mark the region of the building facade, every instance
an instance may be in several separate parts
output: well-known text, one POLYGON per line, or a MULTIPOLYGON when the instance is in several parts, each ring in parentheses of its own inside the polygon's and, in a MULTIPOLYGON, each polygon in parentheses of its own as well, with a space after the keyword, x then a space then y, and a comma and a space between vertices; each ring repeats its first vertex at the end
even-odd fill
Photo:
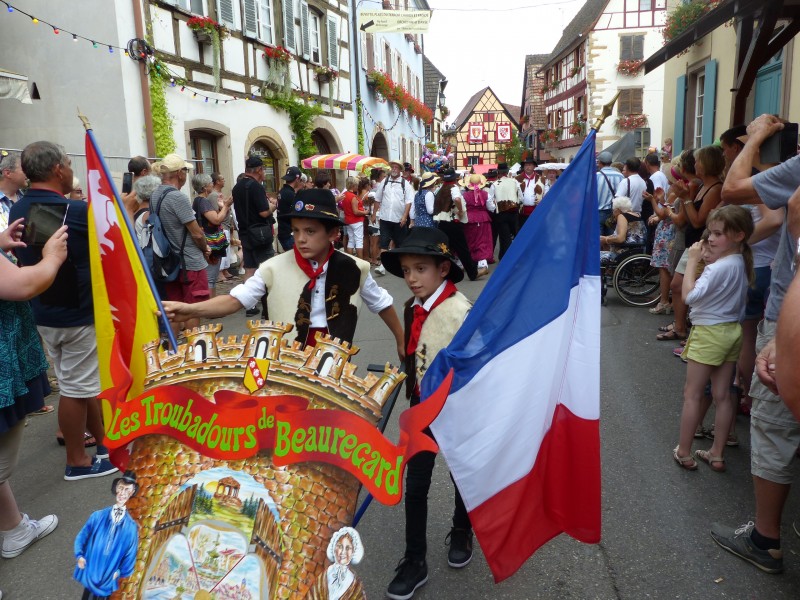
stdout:
MULTIPOLYGON (((356 95, 360 101, 361 119, 359 136, 363 153, 380 158, 397 160, 417 164, 421 155, 421 149, 426 141, 426 125, 433 123, 433 115, 424 119, 414 115, 422 111, 403 108, 401 104, 413 101, 424 107, 423 70, 424 41, 422 34, 400 33, 369 33, 361 30, 362 23, 358 23, 359 31, 358 66, 360 70, 355 82, 356 95), (406 95, 401 103, 395 98, 406 95)), ((426 0, 383 0, 381 7, 386 10, 430 10, 426 0)), ((370 9, 374 10, 374 4, 370 4, 370 9)))
POLYGON ((636 155, 643 156, 650 146, 658 146, 662 137, 663 73, 644 74, 642 67, 645 57, 663 43, 661 30, 665 19, 666 0, 588 0, 567 27, 547 62, 538 70, 544 81, 543 94, 545 106, 546 131, 542 133, 546 148, 559 160, 570 161, 580 146, 593 119, 619 90, 620 95, 614 108, 613 117, 608 119, 597 135, 598 150, 608 147, 630 131, 634 134, 636 155))
MULTIPOLYGON (((678 34, 662 49, 648 58, 645 66, 655 72, 664 71, 664 135, 673 139, 673 152, 677 153, 686 148, 695 148, 714 143, 721 133, 733 126, 746 124, 761 114, 775 114, 792 122, 800 121, 800 97, 790 95, 793 84, 793 64, 800 60, 800 46, 795 38, 800 26, 789 3, 781 2, 742 6, 726 0, 678 34), (733 18, 743 33, 756 22, 764 26, 751 37, 755 50, 748 53, 748 40, 739 37, 736 27, 726 26, 733 18)), ((670 0, 668 11, 685 10, 681 3, 670 0)))
POLYGON ((232 183, 248 155, 260 156, 265 166, 267 192, 274 193, 287 166, 298 164, 298 140, 289 111, 264 99, 281 94, 298 104, 320 107, 309 128, 311 153, 356 151, 356 130, 350 71, 350 8, 347 0, 88 0, 65 11, 56 11, 45 0, 33 0, 25 7, 44 21, 57 24, 68 34, 74 31, 76 43, 68 43, 69 35, 53 36, 55 27, 6 28, 0 46, 13 64, 8 68, 25 71, 41 91, 42 100, 31 106, 10 107, 0 118, 7 135, 2 144, 21 147, 35 139, 52 139, 78 155, 82 146, 81 129, 72 125, 76 104, 91 120, 104 153, 121 158, 110 167, 119 175, 132 154, 155 158, 172 150, 194 161, 197 172, 219 171, 232 183), (209 31, 221 28, 192 29, 198 16, 225 27, 218 46, 209 31), (24 45, 26 53, 12 51, 24 45), (284 60, 273 60, 270 55, 280 55, 284 60), (57 52, 60 61, 50 59, 57 52))
POLYGON ((521 134, 526 148, 537 150, 537 155, 542 158, 542 148, 539 142, 539 136, 546 128, 546 115, 544 101, 544 78, 537 75, 539 69, 548 62, 549 54, 526 55, 523 83, 523 91, 520 122, 521 134))
POLYGON ((475 165, 492 165, 505 160, 502 154, 502 144, 510 142, 513 135, 519 135, 519 123, 520 107, 502 103, 489 86, 473 95, 456 118, 448 137, 454 146, 454 167, 464 171, 476 166, 475 170, 481 172, 489 167, 478 167, 475 165))

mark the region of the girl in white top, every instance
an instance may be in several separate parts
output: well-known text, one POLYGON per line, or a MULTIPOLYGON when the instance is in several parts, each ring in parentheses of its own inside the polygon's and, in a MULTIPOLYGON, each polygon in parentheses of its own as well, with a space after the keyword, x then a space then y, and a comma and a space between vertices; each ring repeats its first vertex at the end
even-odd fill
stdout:
MULTIPOLYGON (((689 470, 697 470, 697 465, 690 452, 696 429, 705 411, 703 403, 705 385, 711 378, 712 394, 716 406, 715 431, 728 433, 736 410, 731 399, 730 384, 742 344, 742 329, 740 323, 744 319, 747 289, 753 278, 753 255, 747 241, 754 230, 749 210, 731 205, 712 210, 707 219, 708 239, 693 244, 688 251, 688 262, 682 289, 684 301, 691 309, 692 330, 683 355, 688 361, 680 430, 680 442, 673 452, 673 457, 679 466, 689 470), (698 264, 701 258, 706 264, 701 275, 697 278, 698 264)), ((720 472, 726 470, 723 456, 727 435, 716 435, 710 450, 696 450, 694 457, 707 463, 714 470, 720 472)))

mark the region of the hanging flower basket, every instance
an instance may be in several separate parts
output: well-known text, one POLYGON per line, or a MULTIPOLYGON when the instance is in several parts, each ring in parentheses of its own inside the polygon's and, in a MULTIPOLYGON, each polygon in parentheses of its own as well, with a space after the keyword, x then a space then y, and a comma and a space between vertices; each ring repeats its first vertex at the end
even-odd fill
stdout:
POLYGON ((678 4, 667 16, 662 34, 664 39, 664 45, 688 29, 700 18, 718 6, 721 0, 693 0, 690 2, 683 2, 678 4))
POLYGON ((424 122, 430 124, 433 120, 433 112, 426 105, 415 98, 401 85, 397 84, 385 72, 378 70, 372 70, 367 73, 366 80, 368 85, 374 89, 377 99, 390 102, 396 105, 398 109, 407 111, 410 116, 418 118, 424 122))
POLYGON ((267 46, 262 54, 265 60, 288 64, 293 60, 292 54, 285 48, 281 46, 271 47, 267 46))
POLYGON ((575 121, 570 126, 568 130, 570 137, 576 137, 583 136, 585 133, 585 122, 575 121))
POLYGON ((323 66, 319 66, 314 68, 315 76, 317 80, 320 84, 327 83, 331 82, 336 79, 339 75, 338 71, 330 67, 323 66))
POLYGON ((192 29, 199 44, 211 42, 212 48, 212 72, 215 84, 214 91, 219 92, 221 88, 220 57, 221 57, 221 41, 228 37, 229 33, 228 29, 224 26, 210 18, 206 17, 192 17, 187 22, 187 26, 192 29))
POLYGON ((615 124, 616 128, 620 130, 627 131, 645 127, 648 125, 648 117, 644 114, 630 114, 628 115, 623 115, 618 117, 615 124))
POLYGON ((554 129, 548 129, 544 131, 540 134, 540 139, 542 143, 547 144, 553 143, 559 140, 562 132, 562 128, 556 128, 554 129))
POLYGON ((640 70, 644 62, 643 60, 621 60, 617 66, 617 72, 622 75, 629 76, 636 76, 640 70))

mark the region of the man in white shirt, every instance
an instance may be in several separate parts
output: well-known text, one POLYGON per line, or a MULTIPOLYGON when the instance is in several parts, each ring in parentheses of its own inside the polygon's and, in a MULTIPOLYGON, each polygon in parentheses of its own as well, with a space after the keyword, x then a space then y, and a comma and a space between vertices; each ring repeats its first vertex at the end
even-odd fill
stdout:
POLYGON ((522 202, 522 193, 518 180, 508 177, 508 167, 506 163, 499 163, 498 169, 499 180, 492 186, 494 191, 492 195, 496 205, 498 215, 496 219, 500 244, 499 253, 499 259, 503 258, 517 232, 517 219, 520 206, 522 202))
POLYGON ((660 188, 664 190, 664 198, 667 198, 669 191, 669 183, 667 177, 660 169, 661 165, 659 157, 656 153, 650 153, 645 158, 645 164, 650 176, 650 180, 653 184, 654 189, 660 188))
POLYGON ((597 157, 597 164, 598 170, 596 174, 598 201, 598 206, 599 220, 601 231, 601 235, 611 235, 613 232, 613 227, 609 227, 606 222, 612 215, 612 201, 615 196, 624 178, 622 174, 616 169, 610 166, 613 161, 613 157, 610 151, 601 151, 597 157))
POLYGON ((644 180, 639 174, 639 169, 641 165, 641 161, 637 158, 633 157, 628 159, 625 163, 622 173, 626 179, 617 187, 617 191, 615 197, 627 197, 631 200, 632 208, 632 212, 640 213, 642 209, 643 195, 647 188, 644 180))
MULTIPOLYGON (((413 185, 402 176, 402 164, 396 161, 389 161, 391 172, 375 189, 375 201, 380 214, 380 244, 381 252, 388 250, 392 240, 397 248, 408 233, 408 224, 410 211, 414 196, 413 185)), ((384 275, 385 271, 382 265, 377 265, 376 274, 384 275)))

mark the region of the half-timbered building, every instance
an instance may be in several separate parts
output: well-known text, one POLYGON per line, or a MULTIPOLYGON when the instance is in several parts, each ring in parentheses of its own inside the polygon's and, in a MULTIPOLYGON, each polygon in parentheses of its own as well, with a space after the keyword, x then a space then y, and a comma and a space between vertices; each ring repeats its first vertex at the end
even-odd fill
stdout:
MULTIPOLYGON (((453 136, 455 140, 454 158, 456 169, 468 169, 474 165, 488 165, 503 161, 501 144, 510 142, 514 134, 518 135, 520 110, 518 106, 509 105, 502 103, 489 86, 473 94, 453 123, 453 136)), ((475 169, 481 171, 488 167, 475 169)))

